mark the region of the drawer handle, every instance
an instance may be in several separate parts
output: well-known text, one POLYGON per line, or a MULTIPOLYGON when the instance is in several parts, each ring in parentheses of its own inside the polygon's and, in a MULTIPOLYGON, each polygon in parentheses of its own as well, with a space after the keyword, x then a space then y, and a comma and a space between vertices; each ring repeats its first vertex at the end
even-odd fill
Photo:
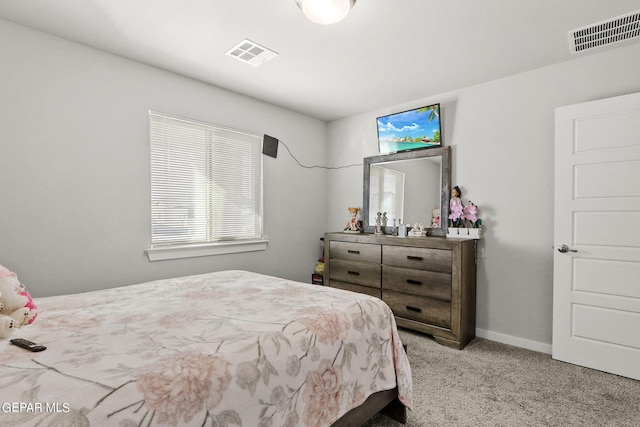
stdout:
POLYGON ((417 280, 408 279, 405 281, 409 284, 416 285, 422 285, 422 282, 417 280))
POLYGON ((352 271, 348 270, 347 272, 349 275, 353 275, 358 276, 360 275, 360 273, 356 271, 352 271))
POLYGON ((360 251, 358 250, 348 250, 348 253, 353 254, 360 254, 360 251))
POLYGON ((410 311, 420 313, 422 309, 414 307, 410 306, 406 306, 406 309, 410 311))
POLYGON ((425 259, 423 257, 415 256, 407 256, 407 259, 412 260, 421 261, 425 259))

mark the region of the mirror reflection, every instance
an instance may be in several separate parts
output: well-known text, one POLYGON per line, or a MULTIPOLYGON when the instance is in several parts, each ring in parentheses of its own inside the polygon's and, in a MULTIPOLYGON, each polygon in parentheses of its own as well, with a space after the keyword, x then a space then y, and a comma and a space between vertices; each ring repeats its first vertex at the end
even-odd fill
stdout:
POLYGON ((368 223, 375 224, 377 212, 385 212, 392 226, 394 218, 399 223, 411 224, 420 223, 431 228, 433 209, 440 210, 440 203, 441 157, 395 161, 371 165, 370 172, 370 205, 368 223))
POLYGON ((431 229, 430 235, 445 235, 446 222, 433 223, 433 217, 446 215, 446 205, 449 194, 449 182, 450 164, 448 147, 436 149, 392 154, 365 158, 364 194, 362 218, 366 232, 372 232, 376 222, 378 212, 386 213, 387 222, 385 232, 390 233, 396 219, 396 224, 421 224, 431 229))

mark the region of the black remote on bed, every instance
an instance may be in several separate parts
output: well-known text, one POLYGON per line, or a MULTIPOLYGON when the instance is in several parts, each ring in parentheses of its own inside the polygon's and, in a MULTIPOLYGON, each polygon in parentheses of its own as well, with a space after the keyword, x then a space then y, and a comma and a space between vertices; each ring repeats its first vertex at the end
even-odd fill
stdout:
POLYGON ((17 338, 9 340, 11 343, 18 346, 26 349, 33 352, 37 352, 45 350, 46 348, 45 346, 39 345, 35 343, 22 338, 17 338))

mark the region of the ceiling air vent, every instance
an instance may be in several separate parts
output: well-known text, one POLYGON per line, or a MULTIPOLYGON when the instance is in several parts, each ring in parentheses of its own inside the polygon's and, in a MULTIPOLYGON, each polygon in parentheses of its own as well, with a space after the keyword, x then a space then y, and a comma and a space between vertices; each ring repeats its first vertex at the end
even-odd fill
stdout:
POLYGON ((257 67, 274 58, 279 54, 275 52, 247 39, 245 39, 227 51, 226 55, 230 56, 239 60, 257 67))
POLYGON ((613 44, 636 38, 640 38, 640 10, 623 15, 573 30, 569 32, 569 37, 571 45, 571 53, 577 53, 593 49, 599 47, 613 44))

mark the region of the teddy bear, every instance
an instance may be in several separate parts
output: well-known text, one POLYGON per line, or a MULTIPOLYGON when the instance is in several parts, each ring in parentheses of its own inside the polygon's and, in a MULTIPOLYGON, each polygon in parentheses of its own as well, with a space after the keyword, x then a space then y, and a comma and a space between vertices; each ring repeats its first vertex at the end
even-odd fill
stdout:
POLYGON ((19 281, 14 273, 5 268, 0 265, 0 338, 5 338, 11 335, 14 330, 26 324, 30 324, 37 316, 37 308, 30 294, 25 290, 23 285, 19 281))
POLYGON ((358 214, 360 210, 360 208, 350 207, 348 209, 351 215, 351 217, 344 230, 348 232, 360 232, 361 230, 361 223, 358 219, 358 214))
POLYGON ((17 274, 11 271, 7 268, 1 265, 0 266, 0 278, 3 277, 10 276, 16 278, 17 278, 17 274))
POLYGON ((37 308, 30 293, 23 289, 23 290, 19 292, 20 294, 26 298, 27 298, 27 302, 25 306, 29 311, 26 324, 32 324, 38 315, 37 308))

